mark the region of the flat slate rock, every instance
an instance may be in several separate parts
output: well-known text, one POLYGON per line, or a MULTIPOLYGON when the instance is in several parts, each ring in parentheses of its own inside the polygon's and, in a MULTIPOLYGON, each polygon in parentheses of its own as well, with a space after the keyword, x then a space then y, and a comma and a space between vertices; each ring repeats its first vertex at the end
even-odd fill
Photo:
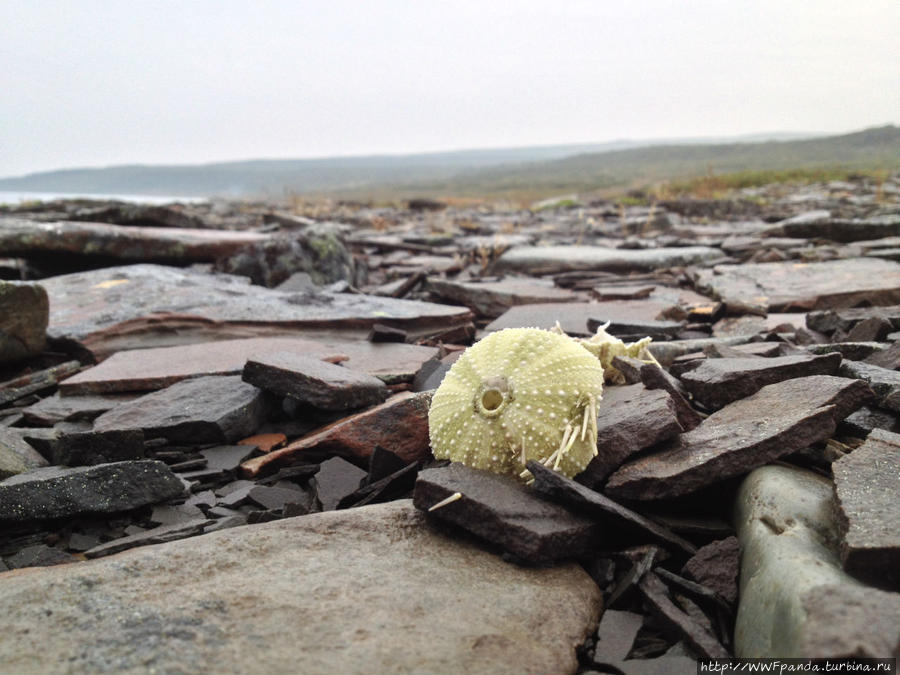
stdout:
POLYGON ((900 371, 893 370, 862 362, 846 360, 842 363, 838 373, 842 376, 848 378, 856 378, 869 384, 878 399, 878 406, 900 413, 900 371))
POLYGON ((557 287, 550 282, 537 279, 508 277, 500 280, 475 282, 461 281, 432 277, 427 280, 426 288, 433 295, 443 300, 468 307, 479 316, 493 318, 497 317, 513 306, 541 303, 576 302, 580 300, 580 296, 569 290, 557 287))
POLYGON ((348 410, 365 407, 383 402, 387 397, 389 392, 384 382, 370 375, 312 357, 290 352, 277 352, 249 359, 243 368, 242 377, 244 381, 267 391, 283 396, 288 396, 300 402, 324 410, 348 410))
POLYGON ((391 451, 408 463, 423 459, 430 454, 428 427, 428 411, 433 391, 416 393, 404 392, 394 395, 382 404, 360 413, 353 414, 293 442, 284 447, 244 462, 241 468, 243 475, 248 477, 271 473, 281 467, 305 462, 311 451, 341 455, 367 461, 378 445, 391 451))
POLYGON ((407 500, 389 504, 313 515, 221 531, 187 540, 144 547, 88 563, 0 574, 0 598, 18 611, 0 613, 0 651, 9 672, 143 672, 151 667, 160 672, 204 672, 215 662, 230 672, 302 672, 308 674, 411 672, 422 673, 546 674, 575 672, 577 665, 575 649, 595 627, 601 601, 598 587, 576 563, 538 570, 511 565, 467 541, 442 535, 407 500), (34 640, 35 635, 53 636, 52 640, 34 640))
POLYGON ((63 381, 59 390, 67 396, 81 394, 157 390, 187 378, 209 375, 225 375, 240 374, 249 359, 261 359, 271 354, 289 352, 320 359, 332 357, 342 359, 343 367, 377 377, 388 382, 411 381, 423 364, 437 354, 437 348, 403 344, 386 343, 323 341, 285 337, 271 337, 234 340, 118 352, 98 365, 63 381))
POLYGON ((367 477, 367 472, 340 457, 333 457, 320 464, 320 468, 315 478, 318 498, 322 505, 324 511, 336 509, 342 499, 358 490, 363 479, 367 477))
POLYGON ((837 330, 848 332, 858 323, 873 318, 889 321, 895 329, 900 328, 900 304, 890 306, 855 307, 831 309, 809 312, 806 317, 806 324, 808 328, 826 334, 830 334, 837 330))
POLYGON ((762 236, 798 237, 808 239, 822 239, 843 243, 878 239, 900 235, 900 214, 889 214, 867 218, 834 218, 826 211, 802 214, 779 222, 762 231, 762 236))
POLYGON ((77 466, 101 464, 130 460, 142 459, 145 455, 144 434, 139 428, 103 431, 94 430, 81 432, 61 433, 50 443, 51 453, 49 458, 53 465, 77 466))
POLYGON ((250 435, 259 427, 267 413, 267 405, 264 392, 242 381, 239 376, 210 376, 186 380, 120 405, 97 418, 94 423, 94 431, 129 430, 140 429, 147 438, 164 438, 173 443, 199 444, 204 443, 231 443, 250 435))
POLYGON ((698 289, 726 302, 730 299, 761 302, 774 312, 790 312, 852 307, 864 302, 873 305, 894 305, 900 303, 900 263, 873 258, 851 258, 824 262, 802 263, 793 261, 734 265, 717 265, 710 269, 697 270, 695 284, 698 289))
POLYGON ((763 358, 754 357, 742 358, 709 358, 697 367, 681 375, 681 380, 686 388, 698 402, 710 409, 718 409, 732 402, 755 393, 764 386, 793 378, 817 375, 835 375, 842 361, 841 354, 831 353, 818 356, 805 354, 763 358))
POLYGON ((119 261, 178 263, 211 262, 220 257, 229 255, 248 245, 269 239, 271 235, 255 232, 205 229, 133 226, 125 226, 103 223, 64 221, 41 222, 29 219, 0 217, 0 250, 9 255, 23 256, 57 254, 69 256, 89 254, 119 261))
POLYGON ((374 323, 384 323, 413 332, 444 329, 469 324, 472 312, 465 308, 416 301, 320 290, 292 293, 251 285, 247 278, 222 274, 213 275, 158 265, 140 264, 58 276, 41 280, 50 298, 49 337, 76 341, 99 359, 126 349, 167 346, 229 339, 297 334, 300 330, 310 336, 365 335, 374 323))
POLYGON ((191 521, 159 526, 139 533, 123 537, 106 542, 85 551, 84 555, 88 558, 98 558, 121 552, 132 548, 178 540, 197 535, 203 532, 204 528, 214 523, 213 519, 198 518, 191 521))
POLYGON ((614 531, 624 531, 642 541, 640 543, 652 542, 684 555, 693 555, 697 549, 689 542, 671 532, 666 528, 597 492, 533 460, 527 463, 527 467, 534 478, 533 489, 553 500, 571 507, 610 527, 614 531))
POLYGON ((696 428, 665 444, 660 451, 625 464, 611 476, 604 491, 614 498, 642 500, 662 499, 688 494, 708 485, 746 473, 757 467, 831 437, 838 422, 872 398, 872 392, 864 382, 833 376, 819 375, 788 380, 764 387, 754 395, 730 404, 708 417, 696 428))
POLYGON ((458 463, 452 463, 447 467, 428 469, 420 472, 414 490, 414 504, 430 516, 458 526, 530 563, 546 563, 589 553, 602 545, 603 526, 583 516, 572 513, 562 506, 541 498, 515 478, 470 468, 458 463), (461 497, 434 510, 430 509, 457 492, 461 497))
POLYGON ((511 270, 535 274, 547 274, 583 270, 621 273, 650 271, 661 268, 689 265, 722 258, 724 254, 718 249, 702 246, 693 246, 673 248, 638 249, 614 249, 596 246, 570 245, 566 246, 541 246, 515 247, 504 252, 495 264, 496 270, 511 270))
MULTIPOLYGON (((0 280, 0 364, 15 362, 40 353, 44 348, 49 315, 48 296, 43 286, 34 283, 14 282, 0 280)), ((0 236, 0 251, 6 252, 2 244, 2 236, 0 236)))
POLYGON ((846 571, 877 586, 900 589, 900 484, 900 435, 877 429, 869 434, 865 443, 832 464, 837 522, 842 536, 841 555, 846 571))
POLYGON ((630 652, 638 633, 644 622, 644 616, 633 612, 610 609, 606 609, 603 613, 597 632, 597 642, 593 661, 598 664, 606 664, 618 661, 624 661, 630 652))
POLYGON ((22 410, 26 423, 37 426, 52 426, 60 422, 92 421, 101 414, 122 403, 135 399, 140 394, 130 393, 86 395, 62 396, 56 393, 22 410))
POLYGON ((151 460, 136 460, 76 468, 56 467, 40 468, 0 481, 0 525, 22 524, 31 521, 95 514, 111 514, 166 501, 184 494, 184 484, 163 462, 151 460))
POLYGON ((679 422, 676 407, 668 392, 660 389, 654 390, 647 389, 643 384, 607 387, 599 404, 597 421, 598 433, 597 454, 577 478, 578 482, 592 487, 600 484, 629 458, 642 450, 680 434, 684 430, 679 422))
POLYGON ((577 336, 590 336, 596 332, 588 327, 588 323, 592 318, 601 314, 625 321, 648 321, 653 320, 676 307, 673 303, 652 299, 631 301, 612 301, 600 303, 540 303, 513 307, 484 328, 487 333, 507 328, 530 327, 546 329, 552 329, 558 322, 567 334, 577 336))

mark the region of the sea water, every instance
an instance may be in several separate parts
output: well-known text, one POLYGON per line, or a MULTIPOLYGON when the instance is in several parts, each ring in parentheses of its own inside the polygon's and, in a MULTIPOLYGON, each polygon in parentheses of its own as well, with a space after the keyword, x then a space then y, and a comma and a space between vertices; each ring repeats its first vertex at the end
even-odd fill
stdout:
POLYGON ((208 201, 208 198, 198 197, 165 196, 153 195, 103 194, 68 193, 44 192, 34 192, 0 191, 0 204, 6 204, 13 205, 30 202, 47 202, 65 199, 85 199, 103 201, 117 200, 127 202, 151 204, 165 204, 174 202, 187 203, 198 203, 208 201))

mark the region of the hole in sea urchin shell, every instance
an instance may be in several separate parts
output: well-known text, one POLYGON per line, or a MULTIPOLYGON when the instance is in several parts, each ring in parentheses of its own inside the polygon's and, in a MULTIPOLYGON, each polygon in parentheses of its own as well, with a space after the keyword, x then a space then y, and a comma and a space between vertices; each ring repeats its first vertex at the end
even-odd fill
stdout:
POLYGON ((494 417, 498 416, 512 398, 512 394, 510 384, 507 379, 503 377, 495 376, 484 380, 475 397, 475 407, 478 413, 486 417, 494 417))
POLYGON ((482 407, 489 411, 499 408, 503 401, 503 393, 496 389, 488 389, 483 393, 481 401, 482 407))

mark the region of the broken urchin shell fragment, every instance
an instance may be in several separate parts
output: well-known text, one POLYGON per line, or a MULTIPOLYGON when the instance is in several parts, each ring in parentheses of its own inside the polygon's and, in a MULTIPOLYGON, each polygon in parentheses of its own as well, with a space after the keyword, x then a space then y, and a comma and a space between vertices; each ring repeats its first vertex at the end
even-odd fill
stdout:
POLYGON ((434 395, 429 414, 430 441, 435 458, 453 460, 474 468, 527 477, 526 461, 536 460, 569 477, 581 472, 597 452, 597 404, 601 398, 604 376, 599 360, 573 339, 550 331, 532 328, 512 328, 493 333, 468 349, 450 369, 434 395))

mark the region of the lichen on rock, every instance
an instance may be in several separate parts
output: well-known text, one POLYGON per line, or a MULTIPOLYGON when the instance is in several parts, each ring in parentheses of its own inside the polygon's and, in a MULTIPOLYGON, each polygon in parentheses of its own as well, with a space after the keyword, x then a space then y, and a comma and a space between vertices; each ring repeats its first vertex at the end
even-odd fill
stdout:
POLYGON ((435 458, 457 461, 475 468, 527 478, 526 461, 537 460, 570 477, 580 473, 597 453, 597 405, 602 395, 604 372, 599 360, 580 343, 565 335, 537 328, 512 328, 493 333, 468 349, 451 368, 435 393, 429 413, 430 440, 435 458))

